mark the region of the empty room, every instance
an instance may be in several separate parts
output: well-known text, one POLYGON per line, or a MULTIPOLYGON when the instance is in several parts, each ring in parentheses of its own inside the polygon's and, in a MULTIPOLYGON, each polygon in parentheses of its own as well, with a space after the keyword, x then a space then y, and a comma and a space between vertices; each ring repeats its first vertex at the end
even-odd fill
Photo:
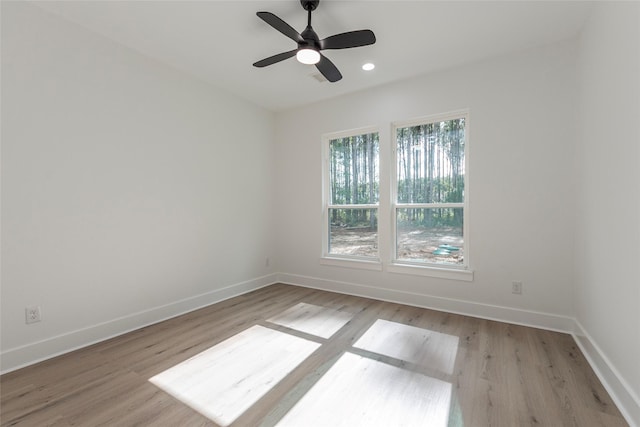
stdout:
POLYGON ((640 3, 632 1, 154 1, 1 1, 1 141, 0 426, 435 426, 640 426, 640 229, 640 3))

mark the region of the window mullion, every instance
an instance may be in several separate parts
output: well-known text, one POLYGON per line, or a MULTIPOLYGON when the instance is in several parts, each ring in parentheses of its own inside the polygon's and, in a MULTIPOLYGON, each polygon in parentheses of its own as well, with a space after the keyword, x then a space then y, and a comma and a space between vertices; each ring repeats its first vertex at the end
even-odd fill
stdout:
POLYGON ((328 204, 328 209, 378 209, 380 205, 376 204, 330 204, 329 206, 328 204))
POLYGON ((394 206, 396 208, 411 208, 415 209, 422 208, 464 208, 465 203, 395 203, 394 206))

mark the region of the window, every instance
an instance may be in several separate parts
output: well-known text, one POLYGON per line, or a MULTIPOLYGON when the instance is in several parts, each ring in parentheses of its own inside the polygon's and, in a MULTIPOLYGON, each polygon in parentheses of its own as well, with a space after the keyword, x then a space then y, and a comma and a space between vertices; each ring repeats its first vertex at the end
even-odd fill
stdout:
POLYGON ((379 160, 379 137, 376 131, 361 131, 353 134, 337 135, 325 138, 325 230, 326 234, 324 256, 375 261, 379 260, 378 246, 379 160))
POLYGON ((395 171, 392 186, 394 204, 392 208, 394 252, 393 261, 397 263, 420 264, 454 267, 463 267, 467 265, 465 261, 465 184, 466 114, 397 124, 392 129, 395 138, 394 155, 395 171))
POLYGON ((325 135, 323 139, 324 160, 323 249, 322 264, 381 270, 404 274, 414 274, 468 281, 473 280, 473 273, 468 268, 468 189, 467 173, 468 112, 459 112, 404 122, 389 123, 389 133, 381 137, 375 128, 325 135))

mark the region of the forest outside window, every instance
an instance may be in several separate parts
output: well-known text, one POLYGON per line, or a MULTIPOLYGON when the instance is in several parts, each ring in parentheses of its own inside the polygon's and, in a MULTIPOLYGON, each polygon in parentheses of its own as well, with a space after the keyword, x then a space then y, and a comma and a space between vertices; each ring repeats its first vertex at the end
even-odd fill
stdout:
POLYGON ((369 130, 350 134, 328 137, 325 143, 326 176, 325 181, 325 221, 324 257, 370 261, 379 261, 378 242, 379 176, 379 133, 369 130))
POLYGON ((393 260, 394 264, 404 264, 451 268, 467 268, 467 246, 465 229, 467 212, 465 200, 466 176, 467 114, 459 114, 451 116, 444 116, 394 125, 395 148, 395 171, 392 186, 393 240, 395 244, 393 260))

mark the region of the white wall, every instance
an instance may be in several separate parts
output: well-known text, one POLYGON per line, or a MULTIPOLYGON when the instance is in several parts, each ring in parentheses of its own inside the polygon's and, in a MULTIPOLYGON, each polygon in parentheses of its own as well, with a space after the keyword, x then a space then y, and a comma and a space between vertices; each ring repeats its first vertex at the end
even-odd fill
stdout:
POLYGON ((278 114, 275 119, 271 114, 25 3, 2 2, 2 193, 1 371, 269 283, 274 277, 264 263, 268 255, 283 281, 569 331, 577 317, 579 343, 629 418, 640 424, 640 310, 640 291, 633 270, 640 260, 640 147, 640 45, 640 7, 637 3, 597 5, 581 39, 436 73, 278 114), (380 126, 382 143, 389 144, 389 122, 465 108, 470 108, 470 261, 476 280, 464 282, 321 265, 321 137, 323 133, 374 125, 380 126), (24 307, 40 304, 45 321, 25 326, 24 307), (524 281, 524 296, 510 294, 511 280, 524 281), (602 202, 619 202, 617 211, 602 202))
POLYGON ((284 281, 428 306, 442 309, 567 330, 573 313, 572 297, 574 192, 573 187, 573 161, 575 136, 576 62, 576 40, 457 68, 389 85, 282 113, 277 116, 277 202, 278 256, 284 281), (466 108, 470 109, 470 236, 469 259, 475 274, 473 283, 383 272, 358 270, 321 265, 321 134, 373 125, 380 125, 381 145, 389 143, 389 122, 466 108), (513 280, 524 281, 524 293, 521 297, 510 293, 513 280))
POLYGON ((576 279, 575 298, 576 316, 581 328, 579 340, 592 357, 592 362, 610 384, 613 392, 623 401, 629 415, 640 426, 640 287, 637 271, 640 259, 640 5, 636 2, 616 3, 598 4, 582 35, 580 50, 580 138, 577 145, 577 176, 580 183, 576 213, 576 279))
POLYGON ((274 115, 244 101, 195 80, 124 47, 67 22, 25 2, 2 2, 2 371, 10 368, 169 316, 266 283, 265 257, 271 256, 271 207, 274 115), (26 326, 24 310, 27 305, 41 305, 43 322, 26 326))

